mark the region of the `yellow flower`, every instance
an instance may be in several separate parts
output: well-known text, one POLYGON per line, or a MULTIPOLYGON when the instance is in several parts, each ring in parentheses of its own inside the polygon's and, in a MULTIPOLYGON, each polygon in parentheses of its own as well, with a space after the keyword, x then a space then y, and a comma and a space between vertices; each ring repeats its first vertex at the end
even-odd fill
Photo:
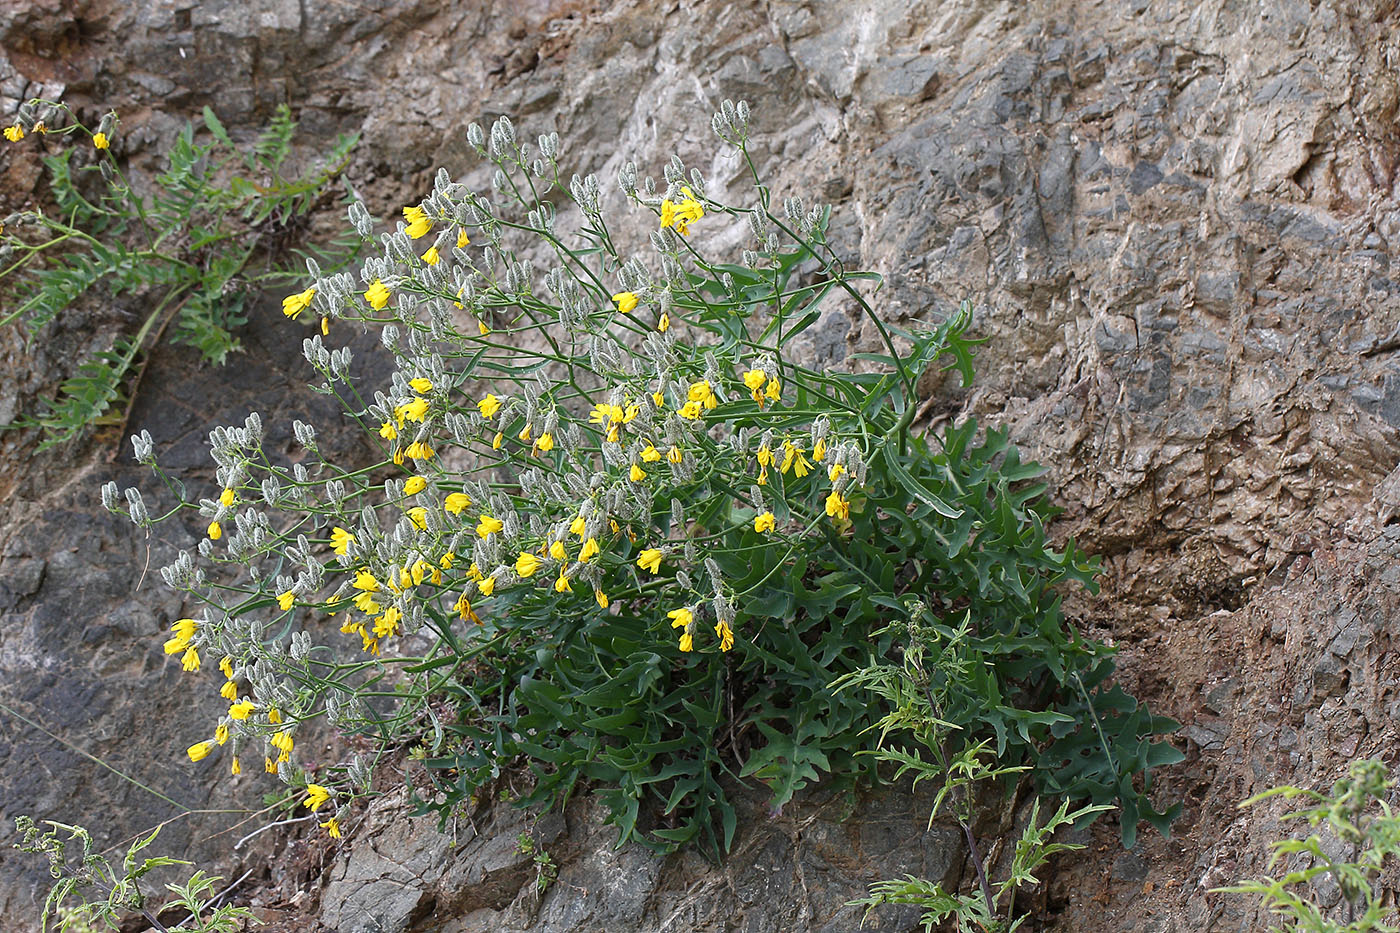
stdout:
POLYGON ((23 139, 25 135, 23 128, 18 123, 5 128, 4 135, 8 141, 15 142, 23 139))
POLYGON ((478 320, 478 328, 480 337, 490 335, 491 331, 487 324, 483 320, 478 320))
POLYGON ((679 650, 683 652, 691 652, 693 649, 693 634, 688 631, 681 633, 679 640, 679 650))
POLYGON ((427 483, 424 477, 415 475, 406 480, 404 484, 403 491, 405 496, 410 496, 415 495, 420 492, 426 487, 427 483))
POLYGON ((272 746, 280 751, 279 761, 286 761, 294 747, 294 741, 291 735, 287 732, 283 731, 278 731, 271 737, 270 742, 272 746))
POLYGON ((775 515, 770 511, 766 511, 754 518, 754 530, 761 533, 774 531, 775 525, 775 515))
POLYGON ((418 377, 409 381, 410 387, 416 392, 420 394, 425 394, 432 391, 433 387, 433 383, 430 379, 422 377, 418 377))
POLYGON ((595 590, 594 597, 601 609, 607 609, 609 605, 609 600, 606 594, 601 590, 595 590))
POLYGON ((234 680, 234 675, 232 665, 232 659, 228 656, 224 656, 219 663, 219 668, 228 680, 234 680))
POLYGON ((231 488, 225 488, 221 493, 219 502, 226 507, 231 507, 235 501, 235 491, 231 488))
POLYGON ((529 442, 531 437, 532 425, 527 422, 518 435, 518 440, 522 442, 529 442))
POLYGON ((295 600, 295 593, 289 590, 282 593, 277 596, 277 601, 280 609, 284 611, 291 609, 295 600))
POLYGON ((197 672, 200 667, 200 660, 197 649, 191 645, 183 654, 181 663, 183 671, 190 672, 197 672))
POLYGON ((660 460, 662 456, 652 443, 648 442, 644 449, 640 453, 640 457, 643 462, 656 462, 660 460))
POLYGON ((198 624, 194 619, 185 618, 177 621, 171 628, 181 640, 188 642, 193 636, 197 630, 198 624))
POLYGON ((333 817, 324 823, 317 824, 322 828, 326 829, 330 837, 336 839, 342 838, 340 826, 337 818, 333 817))
POLYGON ((771 450, 768 445, 765 443, 761 445, 756 454, 756 459, 760 467, 766 468, 772 465, 773 461, 773 455, 771 450))
POLYGON ((658 322, 658 331, 664 333, 669 329, 670 323, 669 315, 663 312, 658 322))
POLYGON ((833 463, 828 471, 828 474, 830 482, 835 483, 840 476, 846 472, 844 466, 838 463, 833 463))
POLYGON ((766 396, 770 399, 774 401, 780 400, 780 384, 777 378, 770 380, 765 391, 766 396))
POLYGON ((421 259, 427 264, 431 266, 437 264, 440 260, 439 251, 435 245, 423 253, 421 259))
POLYGON ((617 304, 618 311, 622 313, 629 313, 638 305, 638 296, 633 292, 628 291, 615 294, 611 297, 617 304))
POLYGON ((227 680, 220 690, 220 694, 225 700, 233 701, 237 699, 238 693, 238 686, 235 680, 227 680))
POLYGON ((458 614, 462 621, 472 621, 479 624, 481 621, 480 617, 475 613, 467 596, 467 592, 463 590, 453 608, 458 614))
POLYGON ((286 317, 295 320, 311 303, 316 291, 314 286, 302 292, 286 297, 283 302, 283 312, 286 317))
POLYGON ((383 439, 392 440, 397 438, 398 434, 397 430, 392 422, 385 421, 382 425, 379 434, 383 439))
POLYGON ((502 432, 497 432, 494 436, 491 444, 493 450, 498 450, 501 448, 503 440, 503 436, 502 432))
POLYGON ((674 465, 680 465, 683 461, 683 455, 677 446, 672 445, 667 454, 667 458, 668 462, 674 465))
POLYGON ((320 320, 320 328, 322 336, 329 336, 329 318, 323 315, 320 320))
POLYGON ((833 489, 825 501, 825 511, 828 516, 845 520, 849 518, 849 503, 838 490, 833 489))
POLYGON ((561 593, 568 592, 572 593, 572 588, 569 580, 562 567, 560 574, 554 585, 555 591, 561 593))
POLYGON ((762 388, 767 379, 766 373, 761 370, 748 370, 743 375, 743 383, 752 391, 757 391, 762 388))
POLYGON ((420 506, 407 509, 406 513, 410 518, 415 527, 421 530, 426 529, 427 525, 426 517, 427 511, 425 507, 420 506))
POLYGON ((655 405, 659 408, 664 406, 665 402, 664 395, 659 391, 652 393, 651 398, 655 405))
POLYGON ((543 452, 550 452, 554 447, 554 439, 551 433, 545 431, 538 439, 535 444, 536 449, 543 452))
POLYGON ((240 702, 232 704, 229 709, 228 714, 232 719, 243 721, 256 709, 256 703, 250 700, 245 700, 240 702))
POLYGON ((703 406, 701 402, 695 401, 689 401, 678 410, 678 414, 683 418, 690 420, 696 420, 700 418, 703 412, 703 406))
POLYGON ((395 415, 401 423, 405 420, 422 423, 430 406, 427 399, 419 397, 400 405, 395 408, 395 415))
POLYGON ((271 757, 267 757, 265 760, 265 770, 267 773, 276 774, 278 771, 278 767, 271 757))
POLYGON ((456 554, 450 551, 445 553, 439 561, 439 566, 444 570, 451 569, 456 559, 456 554))
POLYGON ((456 247, 460 249, 469 245, 470 241, 465 229, 459 229, 459 230, 456 242, 456 247))
POLYGON ((280 712, 277 708, 273 707, 268 710, 268 720, 270 724, 281 724, 282 720, 282 716, 280 712))
POLYGON ((421 441, 411 444, 404 452, 404 456, 410 459, 414 459, 427 460, 433 458, 435 454, 432 448, 427 444, 421 441))
POLYGON ((673 628, 684 628, 690 626, 693 620, 693 612, 689 607, 684 607, 679 609, 673 610, 667 613, 667 617, 673 621, 671 623, 673 628))
POLYGON ((690 385, 687 394, 688 401, 703 403, 705 409, 713 409, 718 403, 713 388, 708 380, 703 380, 690 385))
POLYGON ((420 206, 404 207, 402 213, 409 226, 406 231, 411 238, 416 239, 420 238, 428 233, 432 226, 432 221, 420 206))
POLYGON ((633 482, 640 482, 646 479, 647 475, 638 464, 634 463, 630 466, 629 479, 633 482))
POLYGON ((203 741, 190 746, 187 750, 187 754, 191 761, 197 762, 205 758, 213 748, 213 743, 208 741, 203 741))
POLYGON ((222 535, 222 530, 219 521, 215 521, 210 523, 207 530, 207 534, 210 540, 219 540, 222 535))
POLYGON ((308 784, 306 788, 308 794, 307 799, 303 802, 305 806, 310 808, 314 811, 329 800, 331 795, 329 789, 317 784, 308 784))
POLYGON ((444 507, 446 511, 452 514, 459 514, 472 503, 470 499, 467 495, 461 493, 453 493, 446 497, 444 507))
POLYGON ((230 770, 232 775, 236 776, 241 774, 241 765, 237 755, 231 757, 231 766, 230 770))
POLYGON ((348 553, 348 549, 350 544, 355 541, 355 536, 343 528, 336 526, 331 530, 330 542, 332 550, 335 554, 343 556, 348 553))
POLYGON ((491 534, 500 532, 503 528, 503 523, 494 517, 484 513, 480 517, 476 531, 479 537, 483 539, 491 534))
POLYGON ((723 653, 731 650, 734 641, 732 629, 723 621, 719 621, 715 627, 715 632, 720 641, 720 648, 723 653))
POLYGON ((820 462, 824 459, 827 449, 825 437, 818 439, 814 446, 812 456, 813 461, 820 462))
POLYGON ((548 553, 553 559, 561 561, 567 560, 567 551, 565 546, 562 541, 555 541, 550 545, 548 553))
POLYGON ((229 735, 229 730, 227 724, 221 723, 216 727, 215 736, 215 740, 218 745, 222 746, 227 742, 229 735))
POLYGON ((374 310, 382 310, 387 304, 391 295, 390 290, 382 283, 381 279, 376 278, 363 294, 364 298, 374 310))
POLYGON ((105 133, 99 132, 93 136, 93 144, 96 149, 101 150, 107 150, 109 147, 109 139, 105 133))
POLYGON ((531 553, 522 551, 518 557, 515 566, 516 572, 523 577, 528 577, 534 574, 537 570, 540 564, 540 560, 531 553))
POLYGON ((491 596, 494 590, 495 582, 495 576, 488 576, 478 582, 478 589, 483 596, 491 596))
POLYGON ((380 585, 376 578, 367 569, 361 569, 356 572, 356 577, 353 583, 353 587, 367 593, 372 593, 380 591, 380 585))
POLYGON ((647 570, 653 573, 657 573, 663 558, 663 552, 659 549, 652 548, 642 551, 638 558, 637 563, 640 568, 647 570))
POLYGON ((595 538, 589 537, 584 543, 581 549, 579 557, 579 562, 585 564, 589 562, 593 557, 600 553, 600 548, 595 538))
POLYGON ((796 477, 801 478, 806 476, 810 471, 811 465, 804 455, 803 449, 788 442, 784 442, 784 457, 780 470, 785 473, 793 466, 796 477))
POLYGON ((569 529, 570 533, 577 535, 582 541, 586 533, 586 521, 582 515, 576 515, 570 524, 569 529))

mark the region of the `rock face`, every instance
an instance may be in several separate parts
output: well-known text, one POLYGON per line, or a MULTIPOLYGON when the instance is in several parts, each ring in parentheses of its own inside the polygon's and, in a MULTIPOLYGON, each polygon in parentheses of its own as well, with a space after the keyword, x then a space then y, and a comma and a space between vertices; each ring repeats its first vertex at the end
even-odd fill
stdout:
MULTIPOLYGON (((1350 758, 1394 747, 1394 519, 1400 515, 1400 304, 1391 263, 1399 231, 1395 4, 1364 2, 980 2, 487 2, 463 10, 430 3, 67 4, 0 2, 0 103, 63 86, 70 102, 122 111, 121 152, 148 171, 173 130, 206 103, 246 134, 285 98, 315 138, 354 128, 365 134, 351 177, 382 215, 418 197, 436 165, 469 172, 465 126, 508 112, 527 134, 558 130, 570 164, 608 180, 625 158, 655 174, 673 150, 722 188, 742 186, 740 169, 712 146, 707 117, 723 97, 747 98, 757 110, 756 155, 779 195, 799 193, 834 203, 834 234, 860 264, 886 274, 880 309, 892 318, 929 319, 970 298, 980 311, 979 383, 970 393, 928 378, 931 423, 964 413, 1010 427, 1025 450, 1052 468, 1061 528, 1106 558, 1103 596, 1071 602, 1081 625, 1121 646, 1121 677, 1159 711, 1183 720, 1188 760, 1163 776, 1158 793, 1187 802, 1177 835, 1125 856, 1102 827, 1090 851, 1063 859, 1036 908, 1065 930, 1225 930, 1258 924, 1245 903, 1206 890, 1261 870, 1277 826, 1262 814, 1236 815, 1235 802, 1274 783, 1329 784, 1350 758)), ((911 809, 899 794, 860 802, 850 818, 770 823, 756 808, 729 867, 615 851, 586 803, 535 829, 560 863, 560 879, 536 897, 533 865, 511 847, 520 815, 491 808, 449 859, 442 836, 376 808, 318 876, 320 915, 302 909, 299 929, 854 929, 858 919, 839 904, 877 876, 955 871, 952 841, 901 835, 859 847, 852 841, 887 808, 911 809)), ((139 578, 146 542, 89 514, 104 467, 29 456, 11 442, 5 480, 0 699, 74 744, 129 753, 125 769, 188 805, 202 805, 209 782, 185 766, 139 767, 179 755, 166 710, 192 702, 158 655, 156 634, 179 611, 139 578)), ((91 813, 93 792, 112 802, 113 839, 169 816, 170 809, 0 711, 0 801, 15 812, 91 813)), ((57 332, 43 359, 0 376, 0 408, 27 403, 93 333, 57 332)), ((873 342, 868 325, 836 304, 811 331, 805 354, 828 366, 873 342)), ((185 372, 184 400, 220 392, 231 408, 252 408, 263 385, 226 386, 224 372, 185 372)), ((191 446, 225 408, 198 405, 165 435, 191 446)), ((0 916, 28 916, 30 899, 6 862, 0 916)), ((0 176, 21 195, 38 174, 7 149, 0 176)), ((306 381, 286 350, 270 365, 286 386, 306 381)), ((917 918, 892 911, 873 918, 886 929, 913 929, 917 918)), ((131 428, 160 422, 152 402, 131 428)), ((98 315, 99 334, 122 325, 98 315)))

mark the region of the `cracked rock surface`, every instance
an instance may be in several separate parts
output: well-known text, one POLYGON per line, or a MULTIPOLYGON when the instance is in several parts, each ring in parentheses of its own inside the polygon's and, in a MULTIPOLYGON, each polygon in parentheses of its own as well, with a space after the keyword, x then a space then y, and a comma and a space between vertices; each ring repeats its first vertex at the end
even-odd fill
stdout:
MULTIPOLYGON (((1395 2, 1281 0, 1247 7, 1224 0, 984 2, 533 0, 456 5, 422 2, 297 3, 290 0, 153 4, 0 0, 0 110, 39 92, 124 114, 119 154, 147 173, 174 132, 208 103, 236 134, 251 135, 282 99, 292 104, 313 143, 351 129, 365 134, 349 176, 380 217, 421 196, 436 166, 481 181, 464 128, 509 113, 526 134, 558 130, 568 164, 610 180, 626 158, 654 175, 673 151, 734 194, 745 179, 710 141, 709 114, 723 98, 747 98, 756 110, 755 154, 777 192, 833 203, 833 235, 857 264, 885 275, 879 309, 894 320, 933 320, 970 298, 983 344, 972 390, 928 376, 926 425, 968 414, 1011 429, 1026 453, 1046 464, 1062 514, 1056 530, 1104 556, 1103 593, 1068 601, 1077 625, 1120 646, 1120 679, 1157 711, 1181 720, 1186 761, 1161 775, 1155 793, 1186 804, 1172 840, 1149 836, 1125 856, 1110 823, 1096 828, 1029 901, 1043 929, 1160 932, 1260 928, 1248 902, 1207 890, 1264 871, 1276 810, 1235 811, 1236 802, 1273 784, 1330 785, 1353 756, 1394 753, 1397 705, 1393 620, 1400 581, 1400 304, 1393 265, 1400 231, 1396 184, 1400 43, 1395 2)), ((751 805, 729 864, 618 849, 586 799, 541 825, 503 805, 483 805, 454 836, 408 820, 392 793, 337 847, 286 869, 268 856, 258 903, 285 930, 852 930, 860 919, 845 903, 873 879, 908 872, 955 880, 963 866, 956 842, 937 826, 927 837, 908 793, 888 790, 847 802, 815 796, 777 819, 751 805), (513 848, 523 830, 541 831, 560 877, 539 894, 533 864, 513 848)), ((107 437, 78 455, 36 457, 16 433, 0 434, 0 701, 190 806, 249 805, 256 791, 221 788, 178 758, 200 703, 159 654, 157 635, 180 610, 141 576, 147 541, 89 511, 103 478, 136 483, 135 468, 106 465, 107 437)), ((34 728, 0 712, 0 809, 45 814, 110 813, 113 842, 173 812, 34 728)), ((263 374, 236 378, 172 359, 136 419, 195 466, 205 425, 273 401, 293 418, 300 359, 270 335, 244 362, 263 374)), ((0 415, 11 419, 68 373, 79 354, 126 327, 132 310, 100 301, 83 321, 57 321, 31 350, 1 334, 0 415)), ((808 361, 834 367, 873 344, 869 324, 836 302, 803 337, 808 361)), ((38 162, 11 146, 0 153, 0 185, 20 203, 42 190, 38 162)), ((0 917, 33 917, 32 877, 0 854, 0 917)), ((247 865, 187 819, 166 832, 229 875, 247 865)), ((875 929, 914 930, 918 917, 891 908, 871 917, 875 929)))

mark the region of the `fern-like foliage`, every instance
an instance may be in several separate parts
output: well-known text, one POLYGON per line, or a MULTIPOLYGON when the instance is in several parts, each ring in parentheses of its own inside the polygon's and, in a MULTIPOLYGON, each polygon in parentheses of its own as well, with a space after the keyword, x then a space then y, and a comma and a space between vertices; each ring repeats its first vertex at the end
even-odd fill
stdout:
MULTIPOLYGON (((0 319, 0 326, 21 321, 31 340, 59 316, 73 311, 80 300, 106 301, 134 295, 147 309, 136 337, 122 340, 83 363, 39 416, 17 420, 16 426, 41 425, 46 433, 44 447, 72 439, 90 425, 112 419, 111 409, 124 400, 124 387, 140 366, 145 340, 154 334, 197 349, 205 361, 220 365, 242 348, 236 331, 246 323, 249 295, 261 283, 288 281, 296 274, 284 263, 305 257, 289 249, 285 233, 291 221, 314 210, 333 190, 333 183, 346 166, 359 137, 344 134, 305 172, 291 171, 296 122, 284 104, 250 146, 239 146, 209 108, 203 111, 203 135, 190 123, 175 137, 150 191, 137 193, 127 182, 109 148, 66 148, 44 159, 56 214, 22 213, 8 231, 0 230, 0 244, 19 258, 0 270, 0 279, 11 278, 14 310, 0 319)), ((112 114, 93 132, 76 120, 59 125, 71 113, 61 104, 34 100, 21 112, 21 123, 43 119, 50 127, 43 139, 94 139, 98 131, 110 139, 116 131, 112 114)), ((347 236, 316 254, 322 265, 333 269, 353 258, 361 241, 347 236)))

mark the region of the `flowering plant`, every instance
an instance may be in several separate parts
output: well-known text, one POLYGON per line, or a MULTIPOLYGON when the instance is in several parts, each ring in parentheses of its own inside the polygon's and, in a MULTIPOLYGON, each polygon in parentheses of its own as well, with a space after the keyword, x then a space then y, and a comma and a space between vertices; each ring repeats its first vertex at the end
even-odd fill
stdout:
MULTIPOLYGON (((751 777, 767 783, 775 811, 820 774, 871 772, 873 759, 857 757, 877 716, 870 691, 829 686, 896 647, 886 625, 909 593, 977 620, 977 635, 1000 646, 978 683, 993 715, 966 728, 994 732, 999 752, 1036 759, 1051 733, 1103 735, 1066 715, 1023 714, 1019 706, 1081 701, 1068 675, 1103 668, 1108 651, 1062 623, 1052 587, 1064 580, 1089 585, 1095 564, 1074 547, 1050 549, 1042 525, 1050 509, 1004 435, 962 422, 931 446, 913 433, 916 381, 945 354, 971 379, 968 306, 929 331, 902 331, 880 320, 863 291, 875 276, 847 271, 826 236, 829 212, 791 197, 776 211, 748 152, 748 107, 726 102, 713 127, 755 181, 752 206, 729 204, 676 158, 659 186, 626 163, 618 180, 634 214, 651 227, 649 261, 624 250, 595 176, 562 180, 557 135, 522 143, 508 119, 469 130, 469 143, 494 166, 490 192, 478 192, 439 171, 432 195, 409 208, 355 277, 309 269, 313 282, 285 299, 282 312, 377 328, 396 368, 385 386, 363 392, 352 376, 350 351, 311 335, 304 356, 382 450, 378 463, 340 465, 319 447, 313 425, 293 425, 305 457, 285 465, 264 448, 260 417, 210 434, 220 493, 181 501, 165 516, 196 510, 207 536, 162 573, 200 606, 165 645, 190 671, 217 657, 229 713, 188 754, 197 761, 229 742, 234 773, 246 748, 286 781, 306 783, 294 754, 296 732, 316 716, 387 744, 421 735, 431 787, 421 807, 447 815, 512 762, 529 761, 535 780, 523 802, 563 799, 584 779, 599 790, 621 835, 664 848, 695 841, 713 852, 729 848, 737 823, 726 782, 751 777), (882 336, 885 353, 856 355, 881 371, 837 374, 802 365, 791 348, 833 295, 860 309, 882 336), (715 240, 751 238, 736 264, 714 258, 715 240)), ((325 826, 338 834, 346 801, 368 782, 359 762, 308 791, 307 806, 339 808, 325 826)), ((1131 790, 1131 772, 1110 759, 1077 792, 1131 790)), ((105 504, 151 522, 139 491, 105 487, 105 504)), ((349 219, 366 240, 375 234, 367 209, 353 204, 349 219)), ((160 472, 148 434, 134 438, 137 457, 160 472)), ((1134 742, 1155 729, 1151 721, 1127 730, 1134 742)))

